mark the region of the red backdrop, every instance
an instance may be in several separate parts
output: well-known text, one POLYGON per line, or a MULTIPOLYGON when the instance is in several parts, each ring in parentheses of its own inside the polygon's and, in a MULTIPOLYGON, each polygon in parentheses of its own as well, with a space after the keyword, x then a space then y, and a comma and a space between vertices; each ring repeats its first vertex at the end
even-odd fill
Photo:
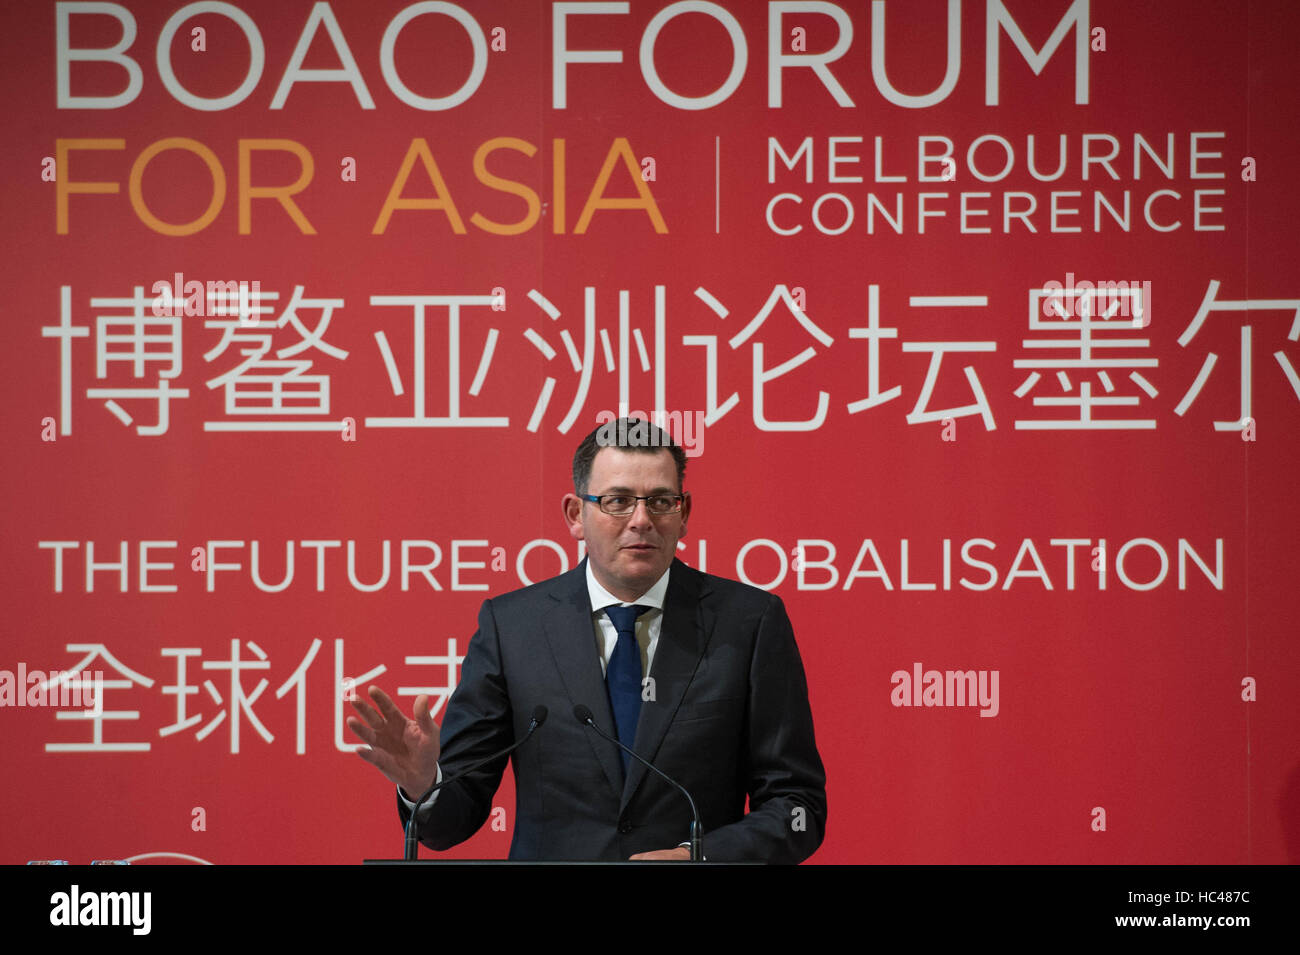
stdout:
MULTIPOLYGON (((982 0, 920 2, 827 4, 701 3, 562 4, 242 3, 181 5, 133 0, 88 13, 47 1, 4 10, 6 220, 4 566, 5 778, 0 860, 121 858, 166 851, 218 862, 348 862, 398 851, 392 787, 353 754, 339 718, 354 681, 372 678, 390 692, 448 691, 482 599, 574 566, 580 555, 559 517, 573 447, 605 411, 660 409, 686 422, 695 510, 681 556, 693 565, 775 590, 786 601, 806 665, 831 811, 819 862, 1273 863, 1300 859, 1300 663, 1295 650, 1296 427, 1300 424, 1300 276, 1295 272, 1296 8, 1289 2, 982 0), (100 718, 41 697, 41 679, 80 666, 107 679, 100 718), (262 296, 243 317, 216 315, 206 282, 241 282, 262 296), (177 274, 205 289, 172 316, 158 297, 177 274)), ((504 857, 514 816, 508 775, 496 821, 453 855, 504 857)))

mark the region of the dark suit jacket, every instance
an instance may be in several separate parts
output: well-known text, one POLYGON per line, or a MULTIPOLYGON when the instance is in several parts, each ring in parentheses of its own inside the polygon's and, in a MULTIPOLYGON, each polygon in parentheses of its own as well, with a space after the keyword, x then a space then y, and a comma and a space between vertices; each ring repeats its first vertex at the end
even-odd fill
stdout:
MULTIPOLYGON (((618 750, 572 716, 575 704, 586 704, 603 731, 613 734, 613 723, 594 635, 584 561, 576 569, 546 581, 485 601, 441 729, 441 769, 445 779, 523 735, 538 703, 549 708, 548 719, 521 748, 441 790, 429 817, 420 823, 420 840, 433 849, 445 849, 473 835, 488 817, 507 759, 513 759, 517 798, 510 858, 525 860, 625 860, 634 853, 675 847, 688 838, 690 809, 683 795, 634 760, 625 781, 618 750)), ((800 862, 822 842, 826 814, 825 773, 816 747, 804 671, 782 600, 754 587, 702 573, 675 559, 669 578, 661 630, 651 669, 654 699, 642 703, 634 749, 691 792, 703 819, 705 857, 710 861, 800 862)), ((403 823, 410 816, 398 799, 403 823)))

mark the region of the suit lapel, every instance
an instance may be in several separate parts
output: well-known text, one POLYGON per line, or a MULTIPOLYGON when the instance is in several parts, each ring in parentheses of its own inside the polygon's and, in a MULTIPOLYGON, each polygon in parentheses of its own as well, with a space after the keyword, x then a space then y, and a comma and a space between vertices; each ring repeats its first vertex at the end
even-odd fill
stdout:
MULTIPOLYGON (((544 621, 544 631, 571 706, 584 703, 592 712, 595 722, 607 732, 612 732, 613 722, 595 639, 590 598, 586 581, 586 558, 551 595, 555 601, 544 621)), ((615 793, 620 791, 623 773, 617 748, 590 730, 585 730, 594 754, 615 793)), ((573 719, 571 713, 556 714, 551 718, 573 719)))
MULTIPOLYGON (((635 750, 643 757, 654 762, 672 719, 697 668, 713 628, 713 617, 701 601, 710 589, 706 577, 675 558, 670 574, 662 624, 650 675, 654 680, 654 700, 643 700, 638 721, 635 750)), ((632 760, 622 794, 622 809, 626 807, 649 770, 640 762, 632 760)))

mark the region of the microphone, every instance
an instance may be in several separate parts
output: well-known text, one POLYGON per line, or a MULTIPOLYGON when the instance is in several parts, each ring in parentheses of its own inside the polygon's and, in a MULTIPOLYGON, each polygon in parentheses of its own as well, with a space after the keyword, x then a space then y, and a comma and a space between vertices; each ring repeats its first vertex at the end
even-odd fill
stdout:
POLYGON ((573 714, 578 721, 588 726, 605 739, 612 742, 655 773, 683 794, 689 803, 693 818, 690 827, 690 861, 697 862, 703 860, 703 831, 702 822, 693 799, 688 791, 680 784, 665 774, 654 765, 614 737, 602 731, 597 725, 590 710, 586 705, 578 704, 573 708, 573 714))
POLYGON ((418 825, 416 820, 420 811, 433 794, 442 788, 486 764, 511 753, 525 743, 531 736, 547 719, 548 709, 543 705, 538 705, 534 708, 529 724, 524 735, 519 739, 504 749, 472 764, 460 772, 431 787, 416 801, 405 828, 404 861, 416 861, 418 857, 417 836, 418 825))

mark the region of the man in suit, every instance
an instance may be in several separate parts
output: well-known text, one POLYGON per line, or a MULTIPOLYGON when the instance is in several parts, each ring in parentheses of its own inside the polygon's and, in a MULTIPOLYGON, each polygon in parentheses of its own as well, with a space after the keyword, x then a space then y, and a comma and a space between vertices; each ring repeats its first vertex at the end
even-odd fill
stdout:
MULTIPOLYGON (((511 859, 686 859, 690 810, 682 794, 572 716, 576 705, 588 706, 596 724, 683 785, 693 796, 702 816, 706 860, 798 863, 813 853, 822 840, 826 816, 825 775, 815 743, 805 677, 788 618, 780 598, 744 584, 696 571, 674 557, 691 512, 691 496, 682 489, 687 458, 665 433, 640 419, 623 419, 598 427, 580 445, 574 459, 574 493, 563 498, 564 517, 572 537, 586 542, 587 556, 577 568, 550 580, 485 601, 439 736, 423 695, 409 720, 377 686, 368 690, 375 707, 358 700, 348 726, 369 746, 357 752, 398 786, 399 813, 405 824, 417 795, 522 737, 538 704, 550 711, 545 724, 513 754, 517 802, 511 859)), ((508 758, 504 756, 447 785, 420 814, 418 836, 429 847, 443 850, 473 835, 486 820, 508 758)))

